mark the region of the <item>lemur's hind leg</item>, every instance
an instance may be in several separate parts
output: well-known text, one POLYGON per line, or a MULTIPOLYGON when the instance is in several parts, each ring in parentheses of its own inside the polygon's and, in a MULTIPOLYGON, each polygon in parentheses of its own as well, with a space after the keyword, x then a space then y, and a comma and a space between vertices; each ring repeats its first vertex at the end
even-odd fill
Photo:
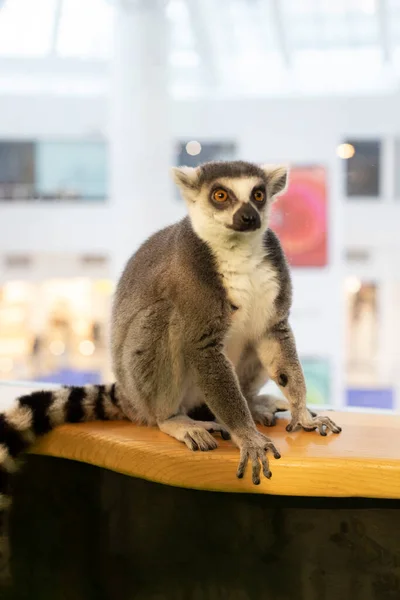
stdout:
POLYGON ((214 421, 197 421, 192 419, 186 415, 182 414, 178 414, 158 423, 160 430, 175 438, 180 441, 185 443, 188 448, 195 451, 197 450, 206 451, 217 448, 217 443, 215 439, 210 433, 219 432, 223 439, 230 439, 229 433, 218 423, 214 421))
POLYGON ((258 424, 270 427, 276 425, 276 413, 282 411, 286 411, 290 410, 289 404, 286 399, 271 395, 266 394, 257 396, 248 400, 249 405, 254 421, 258 424))
POLYGON ((254 421, 258 424, 266 426, 273 426, 276 422, 275 414, 279 411, 285 411, 290 409, 289 403, 285 398, 281 398, 270 394, 259 394, 260 391, 268 381, 269 377, 267 371, 259 359, 255 349, 248 346, 238 366, 237 371, 241 388, 243 393, 247 400, 254 421))

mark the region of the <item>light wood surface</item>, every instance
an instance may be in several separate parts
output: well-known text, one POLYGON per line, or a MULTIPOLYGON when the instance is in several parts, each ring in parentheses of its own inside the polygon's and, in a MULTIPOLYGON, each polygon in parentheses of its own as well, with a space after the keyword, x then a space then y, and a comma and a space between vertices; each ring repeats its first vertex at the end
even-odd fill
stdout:
POLYGON ((128 475, 170 485, 207 490, 301 496, 400 498, 400 416, 347 413, 329 413, 343 429, 341 434, 322 437, 315 432, 297 432, 288 434, 285 430, 286 420, 280 418, 276 427, 263 429, 274 441, 283 456, 280 460, 269 459, 273 475, 271 480, 262 479, 260 486, 253 486, 249 471, 243 480, 238 480, 235 475, 240 452, 232 443, 218 439, 219 448, 207 453, 189 451, 186 446, 155 429, 135 425, 128 422, 98 422, 75 425, 64 425, 40 440, 33 449, 34 453, 47 455, 85 462, 128 475))

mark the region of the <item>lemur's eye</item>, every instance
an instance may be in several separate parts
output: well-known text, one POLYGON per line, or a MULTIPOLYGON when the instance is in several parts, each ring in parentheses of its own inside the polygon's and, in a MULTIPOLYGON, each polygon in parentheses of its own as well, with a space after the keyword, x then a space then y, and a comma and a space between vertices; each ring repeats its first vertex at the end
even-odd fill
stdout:
POLYGON ((223 203, 224 202, 228 199, 228 195, 226 191, 223 189, 218 189, 213 192, 212 197, 213 200, 219 203, 223 203))
POLYGON ((263 202, 265 197, 265 195, 263 191, 262 190, 259 190, 255 191, 253 196, 254 198, 257 202, 263 202))

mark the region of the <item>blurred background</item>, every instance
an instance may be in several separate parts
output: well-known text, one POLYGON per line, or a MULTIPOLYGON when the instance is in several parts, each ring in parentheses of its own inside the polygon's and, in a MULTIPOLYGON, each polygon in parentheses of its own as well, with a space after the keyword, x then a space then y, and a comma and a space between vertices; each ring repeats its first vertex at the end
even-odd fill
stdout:
POLYGON ((151 232, 184 216, 185 208, 170 180, 169 167, 177 164, 196 165, 206 160, 229 159, 289 163, 292 175, 288 193, 276 204, 271 225, 279 234, 293 269, 295 298, 292 320, 307 381, 310 404, 384 411, 400 410, 400 89, 400 0, 0 0, 0 379, 71 383, 96 382, 111 379, 108 345, 110 307, 115 283, 128 257, 151 232))

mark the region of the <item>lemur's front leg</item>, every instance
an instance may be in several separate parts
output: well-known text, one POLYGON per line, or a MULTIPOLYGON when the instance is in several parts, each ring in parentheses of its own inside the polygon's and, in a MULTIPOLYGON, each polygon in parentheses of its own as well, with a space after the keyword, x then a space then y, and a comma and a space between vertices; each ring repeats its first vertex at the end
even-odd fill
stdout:
POLYGON ((270 330, 260 343, 258 347, 259 358, 273 380, 280 388, 290 404, 291 412, 291 420, 286 429, 290 432, 301 426, 304 430, 309 431, 317 429, 321 435, 326 435, 326 429, 339 434, 341 430, 329 417, 314 415, 306 408, 306 387, 302 368, 298 357, 293 333, 288 322, 284 321, 270 330))
POLYGON ((252 471, 252 480, 255 485, 260 484, 260 476, 261 468, 265 478, 271 478, 271 473, 266 452, 270 450, 275 458, 280 458, 280 454, 271 440, 266 436, 258 431, 252 418, 247 402, 240 389, 239 382, 230 362, 225 356, 221 347, 213 340, 212 333, 201 337, 201 341, 187 350, 187 354, 200 389, 208 406, 219 422, 225 425, 234 441, 240 449, 240 459, 237 474, 237 478, 242 478, 250 460, 252 471))

